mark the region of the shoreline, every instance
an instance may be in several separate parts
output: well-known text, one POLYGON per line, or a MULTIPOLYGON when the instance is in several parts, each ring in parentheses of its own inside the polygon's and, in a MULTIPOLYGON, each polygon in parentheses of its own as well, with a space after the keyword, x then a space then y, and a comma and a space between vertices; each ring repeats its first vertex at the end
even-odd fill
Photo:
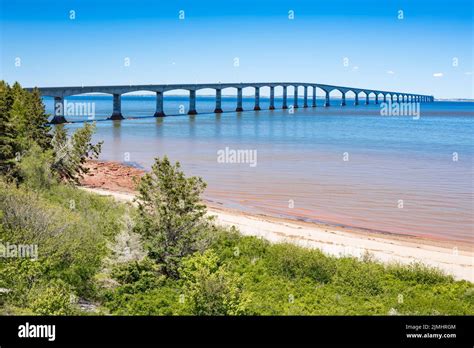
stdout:
MULTIPOLYGON (((220 225, 237 227, 242 234, 260 237, 275 243, 288 242, 304 247, 320 249, 327 254, 338 256, 349 256, 362 257, 367 251, 377 260, 385 263, 398 262, 404 264, 415 262, 420 262, 426 265, 438 268, 449 274, 453 275, 455 279, 463 279, 474 282, 474 255, 473 248, 470 244, 441 240, 433 240, 426 238, 373 231, 345 226, 336 226, 319 223, 308 222, 281 217, 276 217, 263 214, 253 214, 225 207, 205 201, 210 215, 216 216, 216 223, 220 225)), ((117 162, 101 161, 91 161, 86 164, 91 171, 81 180, 81 188, 87 191, 109 196, 124 202, 132 202, 135 196, 134 183, 134 178, 142 176, 146 171, 117 162)))

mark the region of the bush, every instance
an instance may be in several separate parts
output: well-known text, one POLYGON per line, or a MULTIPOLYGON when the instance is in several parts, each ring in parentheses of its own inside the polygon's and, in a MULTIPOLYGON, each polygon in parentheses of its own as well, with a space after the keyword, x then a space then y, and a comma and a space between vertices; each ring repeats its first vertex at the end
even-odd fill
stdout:
POLYGON ((116 266, 112 271, 111 276, 122 286, 121 291, 128 293, 133 293, 144 292, 153 289, 161 284, 164 277, 159 274, 158 268, 154 262, 146 258, 141 261, 133 261, 116 266))
POLYGON ((186 178, 180 168, 180 164, 171 165, 167 157, 162 160, 156 159, 151 171, 142 178, 139 184, 138 206, 138 215, 135 221, 135 231, 142 235, 149 257, 162 265, 163 272, 170 277, 178 278, 178 269, 182 258, 197 251, 203 236, 203 231, 207 229, 209 220, 205 218, 206 210, 205 205, 201 203, 200 196, 206 186, 202 179, 197 177, 186 178))
POLYGON ((38 145, 34 144, 21 159, 18 166, 19 168, 19 173, 25 185, 34 190, 43 189, 47 189, 57 182, 54 173, 51 169, 53 162, 52 152, 48 151, 44 152, 38 145))
POLYGON ((0 226, 0 242, 14 244, 37 244, 38 259, 12 258, 0 260, 0 287, 9 289, 5 305, 26 308, 31 298, 28 294, 36 283, 44 284, 51 281, 61 281, 72 289, 77 295, 82 297, 95 296, 97 291, 94 277, 101 268, 103 258, 107 254, 106 241, 111 240, 121 227, 120 217, 124 211, 122 206, 105 197, 96 196, 65 185, 54 186, 40 194, 31 192, 25 188, 5 184, 0 181, 0 226))
POLYGON ((37 283, 29 293, 29 305, 33 313, 40 315, 71 315, 75 312, 74 307, 74 298, 71 287, 59 280, 55 280, 45 283, 37 283))
POLYGON ((324 255, 321 251, 305 249, 291 244, 278 244, 268 247, 267 266, 271 272, 284 276, 291 279, 298 278, 307 277, 317 282, 325 283, 330 282, 336 270, 335 263, 332 259, 324 255))
POLYGON ((387 267, 388 273, 396 278, 405 282, 409 282, 419 284, 431 284, 433 285, 438 283, 453 282, 453 278, 450 276, 446 276, 441 270, 434 268, 428 267, 420 263, 413 263, 409 265, 401 265, 397 264, 391 265, 387 267))
POLYGON ((218 256, 211 250, 207 250, 202 254, 198 253, 188 258, 183 262, 183 266, 180 270, 180 274, 183 280, 184 284, 183 288, 186 295, 186 305, 192 314, 197 315, 241 315, 246 313, 247 307, 247 300, 242 290, 243 285, 240 277, 228 271, 225 266, 218 264, 218 256))

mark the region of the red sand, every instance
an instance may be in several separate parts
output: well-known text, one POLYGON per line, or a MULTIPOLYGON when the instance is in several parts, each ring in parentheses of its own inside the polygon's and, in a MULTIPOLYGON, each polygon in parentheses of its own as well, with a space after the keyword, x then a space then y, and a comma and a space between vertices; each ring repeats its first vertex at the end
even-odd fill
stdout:
POLYGON ((118 162, 104 161, 88 161, 86 165, 89 171, 80 181, 81 185, 88 187, 105 189, 111 191, 130 192, 132 193, 136 191, 136 185, 139 179, 145 174, 144 170, 123 164, 118 162))

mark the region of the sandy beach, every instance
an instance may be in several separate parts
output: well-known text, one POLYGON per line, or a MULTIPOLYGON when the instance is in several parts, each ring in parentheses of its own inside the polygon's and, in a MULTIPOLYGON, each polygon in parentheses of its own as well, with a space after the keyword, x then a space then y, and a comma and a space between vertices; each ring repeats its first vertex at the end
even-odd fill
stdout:
MULTIPOLYGON (((418 262, 441 269, 446 273, 453 275, 455 279, 462 279, 474 282, 474 253, 471 245, 462 243, 436 240, 385 233, 379 233, 353 228, 325 225, 263 215, 256 215, 217 206, 207 202, 209 215, 215 215, 217 224, 237 227, 242 234, 247 235, 257 236, 276 243, 287 242, 310 248, 317 248, 330 255, 360 257, 369 252, 376 260, 386 263, 397 263, 408 264, 414 262, 418 262)), ((135 195, 135 178, 143 175, 144 171, 140 169, 113 162, 94 161, 87 164, 91 171, 82 180, 82 189, 99 194, 112 196, 121 201, 132 202, 135 195)))

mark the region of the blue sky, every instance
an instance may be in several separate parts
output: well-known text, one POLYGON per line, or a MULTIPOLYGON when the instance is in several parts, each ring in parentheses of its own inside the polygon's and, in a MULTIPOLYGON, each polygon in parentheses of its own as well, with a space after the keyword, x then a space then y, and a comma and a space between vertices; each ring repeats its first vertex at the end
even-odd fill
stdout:
POLYGON ((224 1, 196 0, 113 1, 71 0, 49 1, 1 0, 1 78, 11 82, 18 80, 25 86, 104 85, 123 84, 182 83, 265 81, 302 81, 429 94, 444 98, 473 98, 473 29, 471 0, 406 0, 360 0, 356 1, 342 0, 228 0, 224 1), (294 19, 289 19, 289 11, 294 11, 294 19), (75 19, 70 19, 71 11, 75 11, 75 19), (180 11, 184 11, 184 19, 179 19, 180 11), (403 19, 399 19, 399 10, 403 11, 403 19))

